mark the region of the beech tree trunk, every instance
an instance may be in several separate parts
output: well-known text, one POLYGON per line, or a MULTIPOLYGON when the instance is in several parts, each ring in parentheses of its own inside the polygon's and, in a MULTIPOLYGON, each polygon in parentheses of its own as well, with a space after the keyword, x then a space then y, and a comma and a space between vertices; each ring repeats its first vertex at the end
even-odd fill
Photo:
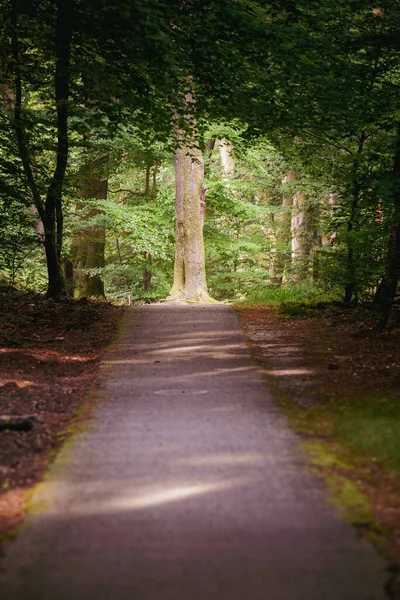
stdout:
POLYGON ((196 137, 195 101, 191 89, 191 78, 187 77, 183 83, 187 88, 184 99, 187 113, 182 115, 176 109, 173 116, 174 120, 176 148, 174 155, 176 198, 176 228, 174 278, 173 285, 166 302, 184 302, 189 303, 214 302, 208 293, 206 279, 204 241, 203 236, 205 189, 204 182, 204 158, 196 137), (184 120, 184 127, 178 124, 184 120))
POLYGON ((233 150, 233 146, 231 142, 225 138, 220 139, 218 144, 223 174, 225 179, 233 176, 235 170, 235 166, 233 150))
MULTIPOLYGON (((104 254, 105 250, 105 225, 94 225, 84 229, 75 236, 72 252, 74 269, 74 297, 91 297, 100 298, 104 297, 104 283, 99 275, 91 275, 85 270, 97 268, 103 268, 105 264, 104 254)), ((104 174, 105 158, 91 162, 84 166, 81 171, 80 187, 79 194, 82 199, 107 199, 108 180, 104 174)), ((87 216, 88 220, 102 212, 94 208, 87 216)), ((82 209, 82 203, 77 207, 82 209)))
MULTIPOLYGON (((149 162, 146 166, 145 187, 145 194, 147 202, 151 202, 155 198, 157 187, 157 176, 158 172, 161 162, 159 159, 156 159, 154 165, 152 179, 152 184, 150 187, 151 171, 151 165, 149 162)), ((153 258, 151 253, 147 252, 143 252, 142 254, 146 264, 146 266, 143 271, 143 287, 144 291, 151 291, 151 283, 153 274, 151 268, 153 262, 153 258)))
POLYGON ((392 189, 395 212, 395 218, 389 235, 387 257, 386 268, 385 273, 378 287, 375 300, 375 303, 378 307, 380 313, 379 328, 384 329, 389 318, 396 293, 400 276, 400 128, 399 126, 397 136, 395 154, 392 173, 392 189))
MULTIPOLYGON (((275 241, 275 246, 272 253, 272 281, 277 284, 282 284, 285 271, 287 268, 287 264, 291 259, 289 251, 289 246, 291 242, 291 220, 293 201, 293 196, 290 194, 285 194, 282 199, 281 209, 280 213, 276 216, 275 241)), ((292 171, 284 178, 283 183, 293 181, 296 174, 292 171)))
POLYGON ((293 199, 293 208, 291 228, 292 234, 292 262, 295 268, 298 267, 302 272, 306 267, 304 258, 310 256, 310 241, 308 238, 307 217, 305 204, 306 200, 306 195, 302 192, 296 192, 293 199))
POLYGON ((347 225, 347 231, 349 235, 348 239, 347 258, 347 281, 344 287, 344 296, 343 301, 344 305, 349 306, 356 291, 356 269, 355 265, 356 261, 354 246, 352 235, 353 231, 357 228, 358 222, 358 210, 360 197, 361 187, 358 181, 354 181, 353 186, 353 191, 350 215, 347 225))
POLYGON ((174 280, 168 301, 196 302, 208 302, 213 301, 208 294, 206 281, 202 215, 202 195, 204 191, 204 162, 201 150, 195 146, 191 147, 184 145, 177 149, 174 157, 176 184, 176 243, 174 273, 174 280))
POLYGON ((357 298, 356 293, 356 268, 357 258, 353 238, 354 232, 357 231, 359 224, 359 206, 362 187, 360 180, 359 167, 360 160, 366 139, 366 134, 363 132, 360 136, 357 152, 354 158, 352 187, 351 192, 351 202, 350 213, 347 225, 348 238, 347 261, 347 281, 344 286, 344 296, 343 301, 344 305, 350 305, 353 297, 357 298))
MULTIPOLYGON (((309 217, 306 204, 307 197, 304 192, 291 190, 290 193, 285 194, 282 203, 282 211, 277 220, 278 224, 276 231, 277 247, 288 245, 291 251, 291 256, 290 256, 292 269, 291 276, 292 280, 299 281, 308 276, 309 260, 311 245, 309 226, 309 217)), ((282 282, 284 268, 286 261, 285 253, 280 253, 275 249, 276 256, 273 262, 273 277, 276 282, 282 282)), ((295 182, 296 177, 296 171, 290 171, 285 177, 282 182, 283 184, 295 182)))

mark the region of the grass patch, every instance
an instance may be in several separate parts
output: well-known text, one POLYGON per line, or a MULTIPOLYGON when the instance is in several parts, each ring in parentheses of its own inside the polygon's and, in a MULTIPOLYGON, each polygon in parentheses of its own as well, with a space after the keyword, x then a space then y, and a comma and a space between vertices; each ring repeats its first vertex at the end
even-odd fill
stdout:
POLYGON ((345 402, 338 400, 332 403, 332 414, 335 430, 335 438, 352 452, 377 463, 384 468, 400 473, 400 399, 383 396, 371 396, 345 402))
POLYGON ((334 399, 327 403, 306 410, 291 406, 290 412, 295 422, 296 429, 301 432, 316 436, 326 437, 343 447, 352 456, 373 462, 386 469, 400 475, 400 399, 392 398, 385 396, 374 395, 350 400, 334 399))
POLYGON ((305 441, 300 445, 307 455, 312 469, 322 476, 327 485, 329 492, 329 501, 338 507, 343 517, 356 525, 360 523, 367 524, 368 529, 376 532, 371 501, 360 489, 357 481, 359 474, 365 463, 364 457, 360 463, 360 458, 356 451, 351 451, 351 447, 341 440, 341 432, 348 423, 347 418, 352 419, 345 404, 335 400, 317 407, 305 409, 294 403, 286 392, 279 387, 273 377, 267 374, 267 379, 274 390, 275 397, 284 410, 293 429, 304 436, 305 441))
POLYGON ((300 312, 296 312, 296 307, 310 308, 316 306, 329 304, 340 301, 342 296, 342 290, 338 288, 327 289, 320 285, 314 283, 304 282, 306 283, 287 284, 279 286, 268 286, 261 290, 253 291, 248 294, 245 299, 241 300, 239 304, 247 306, 253 305, 272 306, 281 306, 287 315, 303 314, 300 312))
POLYGON ((339 507, 343 517, 353 522, 373 522, 371 503, 365 495, 360 492, 356 483, 351 479, 352 473, 352 467, 344 458, 337 455, 335 448, 325 443, 313 441, 302 443, 303 450, 307 453, 311 465, 318 473, 322 475, 330 490, 330 502, 339 507))
POLYGON ((311 465, 324 479, 330 492, 329 497, 330 502, 338 507, 343 517, 362 529, 364 535, 386 555, 391 556, 392 549, 390 540, 396 530, 390 519, 382 524, 378 521, 383 511, 376 504, 377 495, 389 511, 396 511, 398 495, 393 492, 400 485, 400 400, 378 395, 372 395, 350 400, 334 399, 323 405, 305 410, 288 401, 283 404, 294 429, 305 435, 306 440, 301 446, 308 456, 311 465), (380 492, 376 488, 377 484, 382 486, 380 492))

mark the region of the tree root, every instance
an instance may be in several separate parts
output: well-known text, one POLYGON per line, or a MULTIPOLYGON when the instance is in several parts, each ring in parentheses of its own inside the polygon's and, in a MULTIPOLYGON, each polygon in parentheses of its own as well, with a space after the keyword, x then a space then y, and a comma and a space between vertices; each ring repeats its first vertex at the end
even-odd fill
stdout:
POLYGON ((218 301, 212 298, 206 291, 202 291, 193 293, 188 293, 183 290, 176 290, 170 294, 163 302, 167 304, 183 304, 218 303, 218 301))

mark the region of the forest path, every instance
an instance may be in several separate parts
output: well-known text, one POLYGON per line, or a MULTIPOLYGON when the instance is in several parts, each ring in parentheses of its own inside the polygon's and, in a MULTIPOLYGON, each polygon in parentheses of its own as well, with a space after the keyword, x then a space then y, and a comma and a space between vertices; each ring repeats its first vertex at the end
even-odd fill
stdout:
POLYGON ((130 311, 125 332, 104 359, 102 380, 95 393, 99 400, 89 431, 81 433, 61 452, 46 483, 37 491, 29 524, 10 547, 2 565, 1 600, 379 600, 383 599, 384 563, 326 501, 324 487, 319 478, 308 469, 295 435, 274 403, 241 333, 235 313, 226 305, 149 305, 130 311))

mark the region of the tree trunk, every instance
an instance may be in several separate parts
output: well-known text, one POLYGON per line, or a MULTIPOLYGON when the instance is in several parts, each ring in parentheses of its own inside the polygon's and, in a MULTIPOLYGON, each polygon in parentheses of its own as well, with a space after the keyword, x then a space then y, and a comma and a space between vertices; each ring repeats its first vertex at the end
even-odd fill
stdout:
POLYGON ((15 81, 15 97, 14 124, 18 145, 19 153, 29 188, 35 205, 43 224, 44 230, 44 246, 46 255, 48 278, 47 297, 58 300, 66 295, 66 288, 61 265, 61 254, 63 234, 63 220, 62 201, 63 185, 68 159, 68 111, 70 68, 70 55, 72 35, 72 24, 73 0, 56 0, 57 18, 55 36, 56 59, 55 64, 54 83, 56 112, 57 138, 56 166, 48 188, 44 203, 36 182, 31 163, 28 143, 22 120, 22 87, 21 64, 18 35, 18 2, 14 0, 12 4, 11 32, 15 81))
POLYGON ((235 171, 235 166, 233 150, 233 146, 231 142, 225 138, 220 139, 218 144, 223 174, 225 178, 229 178, 233 176, 235 171))
MULTIPOLYGON (((147 202, 149 202, 155 198, 157 187, 157 176, 158 170, 160 166, 160 160, 156 158, 154 166, 152 180, 152 184, 150 188, 151 166, 149 162, 146 166, 145 187, 145 194, 147 202)), ((151 253, 147 252, 142 253, 144 259, 148 266, 145 267, 143 271, 143 287, 144 291, 150 291, 151 289, 152 274, 151 267, 153 260, 151 253)))
POLYGON ((55 44, 56 48, 56 61, 54 81, 55 85, 55 99, 57 114, 57 153, 55 170, 47 192, 45 204, 45 214, 42 219, 45 230, 45 247, 47 260, 49 281, 47 294, 50 298, 57 299, 66 295, 66 288, 61 265, 61 253, 63 237, 63 217, 62 202, 63 184, 68 161, 68 111, 70 68, 70 58, 72 35, 72 24, 73 0, 57 0, 57 18, 55 44))
POLYGON ((205 257, 203 233, 204 215, 204 199, 205 195, 204 176, 204 158, 196 138, 195 100, 191 90, 191 78, 187 77, 182 83, 186 86, 185 99, 186 114, 182 115, 175 110, 173 116, 176 147, 174 155, 176 198, 176 228, 174 278, 173 285, 169 295, 166 300, 170 302, 185 302, 190 303, 213 302, 207 290, 205 267, 205 257), (184 130, 178 124, 183 120, 185 124, 184 130))
POLYGON ((176 149, 174 159, 176 183, 176 244, 173 287, 166 301, 197 302, 208 302, 212 301, 207 291, 204 249, 201 201, 204 190, 204 163, 202 153, 194 142, 193 146, 184 145, 176 149))
MULTIPOLYGON (((144 291, 150 291, 151 289, 152 274, 151 269, 150 271, 148 267, 143 270, 143 287, 144 291)), ((152 256, 151 254, 147 252, 143 252, 143 256, 149 268, 152 264, 152 256)))
POLYGON ((352 233, 357 225, 357 215, 360 195, 361 187, 358 181, 354 181, 350 217, 347 226, 347 231, 349 235, 348 241, 347 258, 347 282, 344 287, 344 293, 343 304, 349 306, 353 297, 356 287, 355 261, 354 250, 354 244, 352 238, 352 233))
POLYGON ((400 128, 399 126, 397 137, 395 154, 392 173, 392 189, 395 212, 394 222, 391 228, 388 244, 386 270, 377 290, 375 303, 377 304, 380 314, 379 325, 379 329, 384 329, 388 321, 397 289, 400 273, 400 128))
MULTIPOLYGON (((87 297, 104 298, 104 282, 98 274, 92 275, 84 271, 90 269, 103 268, 105 264, 104 252, 105 248, 105 226, 101 225, 93 225, 82 230, 78 235, 74 236, 74 247, 72 252, 74 268, 74 297, 87 297)), ((83 199, 107 199, 108 181, 104 171, 107 159, 101 158, 88 163, 82 168, 81 173, 79 196, 83 199)), ((101 213, 99 209, 93 209, 86 218, 90 219, 101 213)), ((82 203, 77 208, 82 209, 82 203)))
POLYGON ((212 154, 215 146, 216 140, 216 138, 212 138, 207 141, 205 145, 204 158, 204 164, 205 176, 207 176, 209 169, 211 161, 212 154))
POLYGON ((290 260, 288 249, 291 241, 291 218, 293 202, 293 198, 292 195, 285 195, 282 199, 281 209, 280 213, 276 216, 275 243, 272 253, 272 281, 276 284, 282 284, 285 271, 290 260))
POLYGON ((307 262, 306 258, 310 255, 311 246, 309 237, 307 213, 306 205, 307 196, 302 192, 296 192, 293 198, 293 209, 291 225, 292 241, 291 245, 292 255, 292 262, 294 269, 299 271, 298 277, 302 278, 307 270, 307 262))
MULTIPOLYGON (((290 190, 289 194, 285 195, 282 206, 289 208, 291 206, 290 226, 288 227, 284 212, 281 218, 281 224, 277 232, 279 236, 286 236, 288 228, 290 232, 291 262, 292 269, 291 276, 292 281, 300 281, 308 276, 309 268, 309 258, 311 249, 309 219, 308 209, 306 205, 307 195, 303 192, 290 190)), ((285 177, 282 184, 295 182, 296 176, 295 171, 290 171, 285 177)))
POLYGON ((357 153, 354 159, 353 170, 352 198, 350 214, 347 226, 348 238, 347 265, 347 282, 344 287, 344 297, 343 301, 344 305, 350 305, 353 296, 356 290, 356 259, 354 245, 352 237, 353 232, 358 228, 358 217, 360 197, 362 187, 359 175, 359 164, 366 139, 366 135, 364 132, 360 135, 357 153))
MULTIPOLYGON (((35 204, 30 187, 28 185, 27 193, 31 200, 30 208, 33 218, 32 225, 36 234, 37 234, 40 246, 45 255, 45 250, 43 245, 44 239, 44 227, 35 204)), ((0 90, 2 98, 3 107, 11 120, 13 119, 13 115, 15 111, 15 95, 11 88, 3 83, 0 82, 0 90)), ((33 163, 32 157, 29 158, 33 163)))

